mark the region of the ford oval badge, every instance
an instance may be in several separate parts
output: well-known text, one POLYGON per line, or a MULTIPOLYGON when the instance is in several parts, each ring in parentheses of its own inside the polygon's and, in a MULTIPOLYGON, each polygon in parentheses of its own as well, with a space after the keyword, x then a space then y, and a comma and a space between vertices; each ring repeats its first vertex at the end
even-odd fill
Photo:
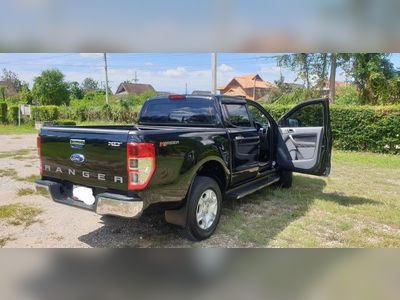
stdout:
POLYGON ((75 163, 82 163, 86 160, 85 159, 84 155, 77 153, 75 153, 70 156, 70 160, 75 163))

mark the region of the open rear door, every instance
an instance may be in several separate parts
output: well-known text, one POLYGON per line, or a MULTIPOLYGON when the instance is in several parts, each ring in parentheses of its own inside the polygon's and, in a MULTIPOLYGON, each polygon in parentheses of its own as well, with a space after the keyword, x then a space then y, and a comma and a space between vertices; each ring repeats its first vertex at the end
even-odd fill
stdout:
POLYGON ((280 134, 278 137, 277 165, 283 169, 301 173, 323 176, 329 176, 331 165, 331 158, 332 140, 330 124, 329 107, 329 99, 318 99, 316 100, 308 100, 296 106, 283 116, 278 122, 280 134))

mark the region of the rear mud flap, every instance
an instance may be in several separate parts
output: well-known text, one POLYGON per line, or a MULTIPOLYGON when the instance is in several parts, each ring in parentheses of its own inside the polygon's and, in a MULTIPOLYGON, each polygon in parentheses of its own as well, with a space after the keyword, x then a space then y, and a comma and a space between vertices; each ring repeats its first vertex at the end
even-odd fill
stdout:
POLYGON ((182 208, 174 210, 166 210, 165 213, 165 219, 167 223, 173 224, 183 228, 186 226, 187 216, 187 202, 185 202, 185 204, 182 208))

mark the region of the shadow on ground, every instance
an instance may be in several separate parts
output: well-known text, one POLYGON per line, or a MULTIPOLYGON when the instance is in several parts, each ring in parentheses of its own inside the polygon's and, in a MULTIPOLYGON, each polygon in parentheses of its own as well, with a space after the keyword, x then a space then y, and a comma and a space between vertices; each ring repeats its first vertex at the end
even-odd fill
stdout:
POLYGON ((175 227, 166 223, 162 212, 147 214, 136 220, 130 220, 113 217, 102 217, 103 226, 89 233, 79 237, 80 241, 92 247, 108 248, 119 247, 201 247, 209 246, 216 247, 234 247, 267 245, 271 240, 291 223, 305 214, 316 199, 333 202, 345 206, 351 206, 367 204, 380 205, 377 201, 361 197, 349 196, 339 192, 323 192, 327 182, 323 179, 306 176, 296 176, 293 187, 287 190, 271 187, 262 190, 235 203, 225 203, 223 209, 219 227, 216 232, 210 239, 200 242, 192 242, 180 237, 175 227), (241 231, 246 226, 246 232, 241 231))

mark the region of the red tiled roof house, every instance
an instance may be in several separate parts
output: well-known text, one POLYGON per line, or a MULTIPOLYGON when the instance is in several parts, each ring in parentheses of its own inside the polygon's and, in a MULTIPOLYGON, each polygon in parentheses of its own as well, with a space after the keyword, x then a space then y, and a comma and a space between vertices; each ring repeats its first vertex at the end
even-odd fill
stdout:
POLYGON ((257 74, 250 74, 246 75, 235 77, 226 85, 222 87, 218 88, 220 94, 230 96, 237 96, 252 100, 257 100, 265 96, 274 86, 270 83, 265 81, 257 74))

